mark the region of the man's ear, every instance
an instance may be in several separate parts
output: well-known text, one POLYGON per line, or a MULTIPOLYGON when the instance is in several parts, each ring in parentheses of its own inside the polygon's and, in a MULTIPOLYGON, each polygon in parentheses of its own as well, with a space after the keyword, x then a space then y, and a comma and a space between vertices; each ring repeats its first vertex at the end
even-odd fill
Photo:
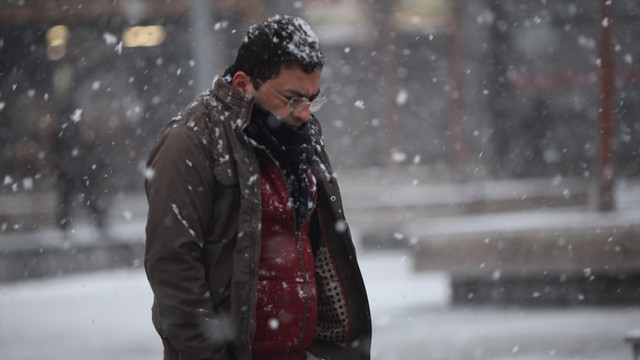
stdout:
POLYGON ((241 91, 246 94, 253 94, 254 90, 253 84, 250 77, 245 73, 241 71, 237 71, 232 80, 232 85, 241 91))

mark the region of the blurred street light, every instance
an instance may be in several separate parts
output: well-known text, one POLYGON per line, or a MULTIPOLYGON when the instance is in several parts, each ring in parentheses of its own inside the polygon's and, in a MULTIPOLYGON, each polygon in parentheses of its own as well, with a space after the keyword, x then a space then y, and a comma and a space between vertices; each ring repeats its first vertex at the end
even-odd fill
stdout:
POLYGON ((66 52, 66 47, 67 41, 69 37, 69 28, 65 25, 57 25, 48 29, 46 33, 47 47, 47 55, 50 60, 54 61, 59 60, 65 56, 66 52))
POLYGON ((122 35, 123 43, 125 47, 150 47, 159 45, 166 39, 166 33, 164 27, 156 25, 152 25, 148 26, 136 26, 125 29, 122 35))

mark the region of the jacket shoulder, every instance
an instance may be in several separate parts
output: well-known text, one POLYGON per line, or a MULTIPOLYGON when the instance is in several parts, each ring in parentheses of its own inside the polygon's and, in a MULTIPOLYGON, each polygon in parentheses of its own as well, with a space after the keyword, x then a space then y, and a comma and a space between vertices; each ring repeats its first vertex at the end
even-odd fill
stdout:
POLYGON ((181 110, 179 114, 166 124, 161 131, 151 152, 152 157, 159 149, 164 148, 164 152, 172 153, 176 156, 184 155, 185 150, 191 154, 198 154, 214 174, 217 181, 227 185, 235 182, 236 173, 233 161, 230 136, 234 136, 231 130, 232 126, 228 121, 233 117, 234 110, 222 102, 218 101, 212 89, 199 95, 190 103, 181 110))

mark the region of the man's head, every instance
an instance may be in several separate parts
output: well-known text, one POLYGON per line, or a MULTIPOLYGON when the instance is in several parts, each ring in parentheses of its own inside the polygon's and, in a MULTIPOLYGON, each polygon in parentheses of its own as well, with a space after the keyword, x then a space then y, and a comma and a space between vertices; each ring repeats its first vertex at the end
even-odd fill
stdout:
POLYGON ((319 95, 320 78, 325 59, 315 34, 303 19, 287 16, 276 16, 263 23, 251 26, 239 50, 234 66, 235 74, 232 81, 234 87, 255 97, 255 101, 290 126, 298 127, 309 120, 310 116, 309 102, 314 101, 319 95), (304 98, 307 105, 297 108, 292 108, 290 99, 304 98))
POLYGON ((275 16, 262 23, 251 26, 246 35, 238 51, 234 66, 235 71, 241 71, 253 78, 254 87, 259 88, 258 80, 265 82, 278 76, 283 65, 288 67, 295 66, 299 67, 305 72, 310 73, 323 67, 325 58, 320 48, 319 42, 313 31, 305 21, 298 17, 284 16, 275 16))

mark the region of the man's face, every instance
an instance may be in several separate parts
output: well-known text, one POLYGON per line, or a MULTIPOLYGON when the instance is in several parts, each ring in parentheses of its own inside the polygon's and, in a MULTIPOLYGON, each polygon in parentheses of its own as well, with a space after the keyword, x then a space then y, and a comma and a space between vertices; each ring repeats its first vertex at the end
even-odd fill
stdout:
POLYGON ((311 101, 320 93, 320 82, 322 70, 318 69, 311 73, 307 73, 296 66, 283 66, 278 76, 265 82, 258 90, 252 89, 252 93, 257 103, 276 116, 282 121, 290 126, 297 128, 310 120, 310 111, 309 106, 304 106, 301 110, 291 111, 287 105, 289 99, 297 97, 303 97, 311 101))

